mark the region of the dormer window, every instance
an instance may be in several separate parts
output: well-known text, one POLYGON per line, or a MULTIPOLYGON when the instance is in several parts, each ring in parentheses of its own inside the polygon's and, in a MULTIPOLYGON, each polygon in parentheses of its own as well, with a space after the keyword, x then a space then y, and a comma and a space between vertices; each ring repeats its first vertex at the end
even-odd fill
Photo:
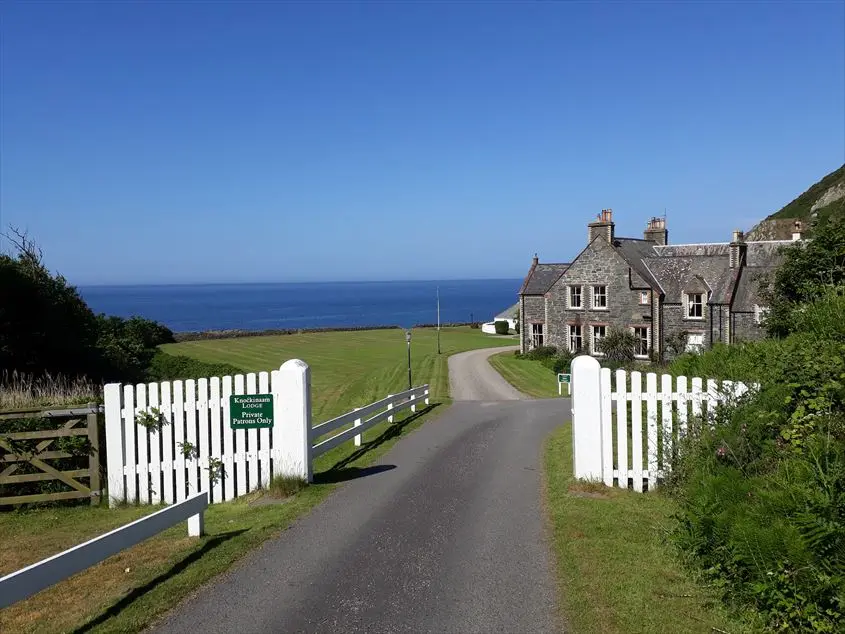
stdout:
POLYGON ((704 293, 687 293, 686 298, 686 317, 689 319, 703 319, 704 313, 703 309, 704 303, 704 293))

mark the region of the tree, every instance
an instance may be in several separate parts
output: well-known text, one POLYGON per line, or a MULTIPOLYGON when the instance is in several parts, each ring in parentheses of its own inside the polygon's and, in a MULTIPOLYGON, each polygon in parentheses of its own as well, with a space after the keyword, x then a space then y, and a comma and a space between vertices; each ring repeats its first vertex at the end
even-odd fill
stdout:
POLYGON ((784 250, 784 261, 762 290, 769 307, 765 322, 766 328, 771 336, 782 337, 800 329, 793 313, 803 305, 823 297, 830 289, 845 285, 845 218, 832 218, 815 230, 813 239, 805 242, 798 242, 784 250))
POLYGON ((0 368, 40 373, 45 371, 75 375, 84 374, 96 376, 102 368, 96 349, 97 328, 95 316, 74 288, 60 275, 53 276, 43 264, 41 252, 25 234, 13 230, 8 237, 18 252, 12 255, 0 254, 0 368))

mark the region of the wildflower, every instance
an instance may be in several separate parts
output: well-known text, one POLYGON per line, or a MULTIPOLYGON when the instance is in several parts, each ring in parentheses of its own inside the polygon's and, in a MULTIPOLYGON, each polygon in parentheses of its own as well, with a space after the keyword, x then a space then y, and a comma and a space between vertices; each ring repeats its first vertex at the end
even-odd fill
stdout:
POLYGON ((716 455, 719 457, 723 457, 727 455, 727 448, 723 445, 716 450, 716 455))

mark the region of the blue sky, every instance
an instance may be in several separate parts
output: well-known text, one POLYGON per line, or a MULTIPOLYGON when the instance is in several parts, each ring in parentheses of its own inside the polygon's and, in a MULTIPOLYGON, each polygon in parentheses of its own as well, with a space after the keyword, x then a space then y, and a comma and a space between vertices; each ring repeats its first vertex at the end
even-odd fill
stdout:
POLYGON ((823 3, 434 3, 5 3, 0 9, 2 90, 0 120, 0 223, 25 228, 44 250, 46 263, 76 284, 131 283, 421 279, 522 277, 535 251, 543 261, 568 261, 586 244, 586 224, 603 208, 613 208, 619 234, 639 236, 649 216, 667 211, 671 242, 726 241, 734 227, 747 229, 845 161, 845 2, 823 3))

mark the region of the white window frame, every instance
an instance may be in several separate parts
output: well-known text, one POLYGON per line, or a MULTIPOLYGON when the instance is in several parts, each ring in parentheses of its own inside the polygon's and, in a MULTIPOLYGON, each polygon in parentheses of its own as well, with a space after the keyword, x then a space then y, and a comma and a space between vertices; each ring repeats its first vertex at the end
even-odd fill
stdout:
POLYGON ((757 325, 764 325, 766 317, 769 311, 769 307, 754 304, 754 320, 757 325))
POLYGON ((577 285, 568 286, 567 299, 567 304, 568 308, 573 309, 582 309, 584 306, 584 299, 583 286, 577 285), (573 292, 577 289, 578 291, 579 304, 577 306, 573 304, 572 300, 573 298, 573 292))
POLYGON ((686 339, 685 352, 693 352, 698 353, 703 351, 704 347, 704 337, 705 333, 701 332, 688 332, 686 335, 686 339), (692 337, 700 338, 700 343, 693 344, 691 341, 692 337))
POLYGON ((637 334, 637 330, 645 329, 646 333, 645 341, 646 345, 646 351, 643 355, 635 352, 635 358, 645 359, 649 358, 651 347, 651 328, 648 326, 631 326, 630 328, 632 333, 636 336, 638 341, 638 346, 642 341, 637 334))
POLYGON ((704 308, 707 302, 707 294, 703 292, 690 292, 684 294, 684 312, 685 310, 684 318, 688 320, 703 320, 705 312, 704 308), (701 316, 695 316, 691 315, 691 309, 695 304, 691 299, 696 296, 701 298, 700 306, 701 308, 701 316))
POLYGON ((604 356, 604 353, 598 350, 597 342, 605 337, 607 333, 607 326, 603 324, 590 324, 590 353, 595 356, 604 356), (596 337, 596 328, 600 328, 604 329, 604 334, 600 337, 596 337))
POLYGON ((584 343, 583 334, 584 336, 583 327, 581 324, 567 324, 568 343, 568 347, 571 352, 576 352, 584 349, 584 343), (578 328, 578 339, 580 339, 580 346, 577 347, 573 346, 574 329, 578 328))
POLYGON ((641 306, 650 304, 650 291, 644 290, 640 292, 640 296, 639 303, 641 306))
POLYGON ((591 286, 591 306, 592 310, 597 310, 604 311, 608 310, 608 306, 609 302, 608 297, 608 288, 606 284, 596 284, 591 286), (596 288, 604 288, 604 293, 603 295, 604 299, 604 306, 596 306, 596 288))
POLYGON ((531 324, 531 347, 534 348, 543 347, 545 344, 545 331, 544 324, 535 322, 531 324))

